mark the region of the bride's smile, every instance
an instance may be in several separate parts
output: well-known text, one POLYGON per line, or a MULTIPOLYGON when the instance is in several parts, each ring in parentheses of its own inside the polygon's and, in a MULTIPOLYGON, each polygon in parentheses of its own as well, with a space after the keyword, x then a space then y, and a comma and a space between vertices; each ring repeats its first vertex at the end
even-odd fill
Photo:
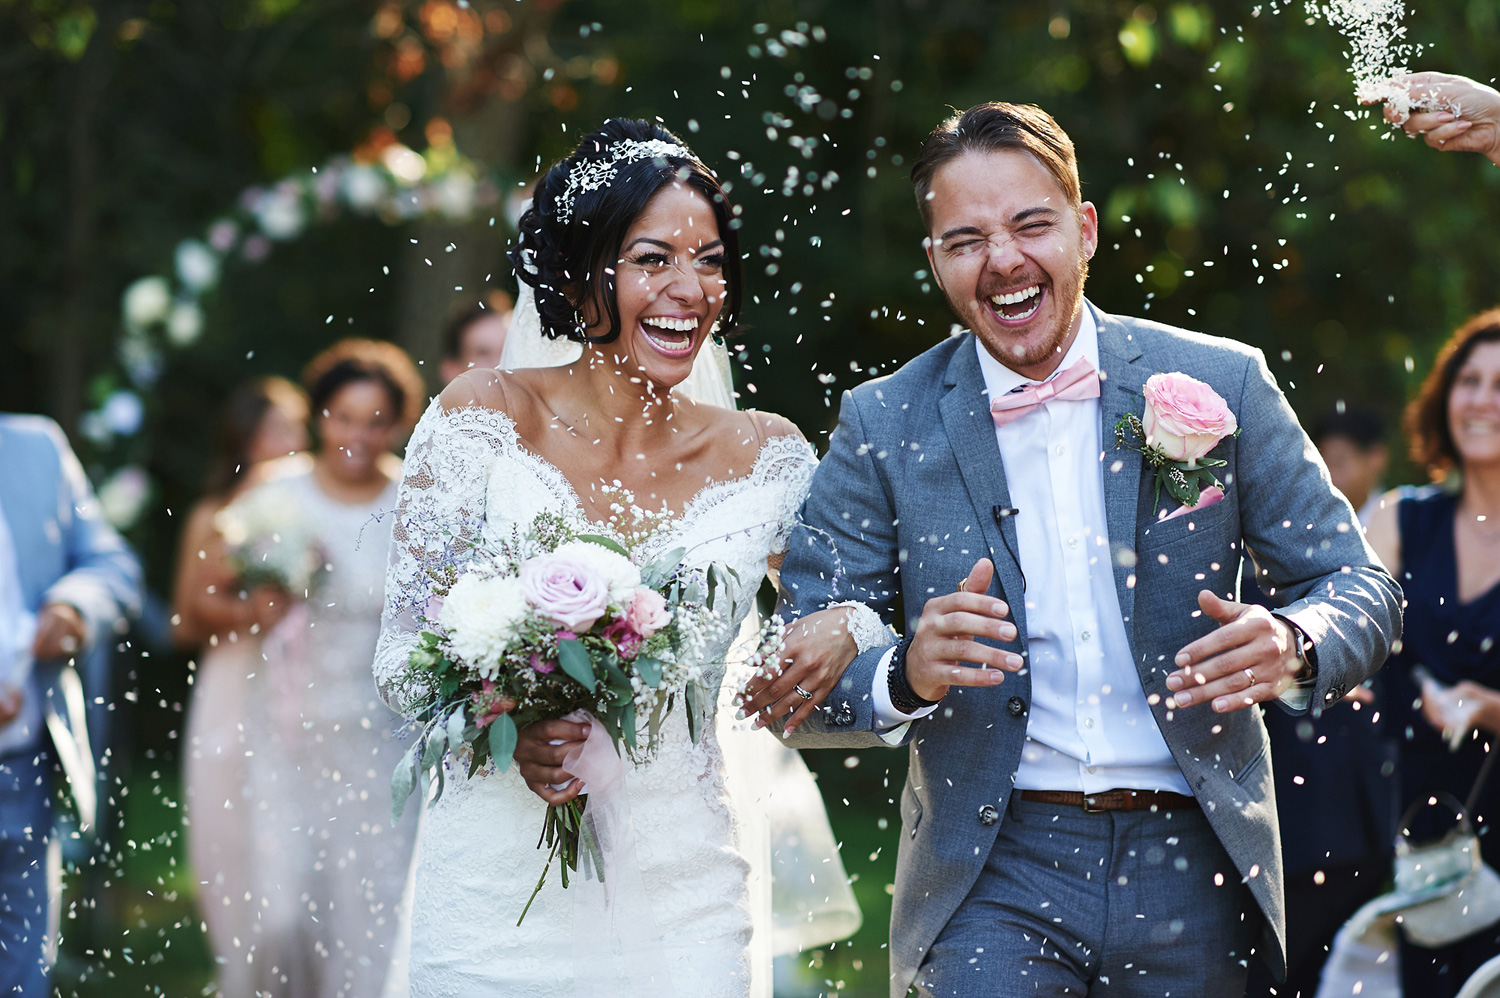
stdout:
MULTIPOLYGON (((626 232, 614 272, 622 338, 606 352, 629 359, 628 363, 653 386, 670 388, 688 377, 698 352, 718 318, 725 299, 724 246, 714 212, 703 194, 683 184, 671 183, 656 194, 626 232)), ((602 315, 605 310, 595 307, 591 314, 602 315)))

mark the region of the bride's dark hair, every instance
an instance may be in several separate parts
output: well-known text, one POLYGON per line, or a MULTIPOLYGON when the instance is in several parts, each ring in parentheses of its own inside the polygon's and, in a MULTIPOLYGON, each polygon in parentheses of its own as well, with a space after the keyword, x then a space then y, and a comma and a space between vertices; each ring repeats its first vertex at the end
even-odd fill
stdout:
POLYGON ((703 195, 712 208, 724 248, 725 295, 718 330, 725 337, 734 334, 742 305, 742 278, 737 233, 740 226, 717 178, 696 157, 667 153, 640 158, 619 159, 618 142, 666 142, 688 149, 682 141, 659 124, 637 119, 608 119, 601 128, 585 137, 570 155, 556 164, 537 182, 532 202, 519 220, 519 239, 508 255, 518 278, 533 288, 542 331, 551 338, 568 338, 580 342, 611 343, 621 334, 614 269, 625 234, 658 191, 670 182, 679 182, 703 195), (604 309, 608 330, 592 337, 579 328, 578 316, 597 286, 604 309), (598 171, 611 162, 616 167, 613 176, 599 186, 578 188, 576 181, 592 166, 598 171), (569 191, 570 177, 575 177, 575 190, 569 191))

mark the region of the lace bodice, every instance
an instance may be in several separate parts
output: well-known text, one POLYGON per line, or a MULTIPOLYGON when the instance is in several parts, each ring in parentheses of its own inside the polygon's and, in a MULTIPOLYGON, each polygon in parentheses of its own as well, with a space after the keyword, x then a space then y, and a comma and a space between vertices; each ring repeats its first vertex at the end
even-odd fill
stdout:
MULTIPOLYGON (((546 510, 574 519, 593 532, 609 529, 588 521, 574 488, 560 470, 524 447, 508 415, 481 407, 446 410, 435 400, 419 423, 410 443, 392 533, 393 539, 387 577, 385 614, 374 666, 376 681, 388 703, 400 711, 413 699, 406 663, 416 637, 414 616, 429 592, 421 576, 423 566, 438 563, 476 531, 485 536, 501 536, 546 510)), ((817 460, 807 442, 798 436, 774 436, 764 441, 747 475, 708 484, 638 550, 644 558, 676 545, 687 548, 686 564, 703 568, 714 562, 735 569, 739 577, 733 599, 741 614, 727 631, 721 647, 710 649, 711 658, 720 658, 765 576, 767 556, 783 552, 817 460)))
MULTIPOLYGON (((544 806, 512 769, 465 778, 455 772, 438 804, 428 812, 420 849, 414 910, 411 987, 414 998, 447 998, 483 994, 573 995, 576 985, 572 929, 577 893, 549 882, 521 927, 514 925, 546 856, 535 849, 544 806)), ((744 998, 749 992, 750 907, 747 893, 748 863, 737 849, 734 819, 713 724, 693 745, 680 707, 667 718, 655 759, 630 770, 626 786, 641 868, 679 994, 744 998)), ((564 474, 523 446, 509 417, 484 407, 445 410, 434 402, 412 437, 401 487, 387 582, 387 607, 374 669, 383 696, 400 710, 417 695, 405 665, 415 637, 415 612, 425 595, 421 566, 440 563, 468 537, 506 533, 546 510, 586 523, 582 504, 564 474)), ((721 671, 731 636, 753 604, 771 554, 783 551, 816 463, 811 448, 798 436, 767 438, 744 476, 710 483, 638 549, 641 558, 682 545, 689 566, 723 565, 735 570, 737 618, 705 658, 710 672, 721 671)))

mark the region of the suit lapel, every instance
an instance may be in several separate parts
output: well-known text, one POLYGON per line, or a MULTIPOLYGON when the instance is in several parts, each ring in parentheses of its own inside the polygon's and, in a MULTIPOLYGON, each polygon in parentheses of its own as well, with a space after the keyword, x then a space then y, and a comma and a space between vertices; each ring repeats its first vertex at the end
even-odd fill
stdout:
POLYGON ((1103 449, 1103 492, 1115 583, 1121 611, 1128 626, 1133 621, 1135 588, 1132 581, 1135 574, 1133 557, 1119 557, 1122 551, 1135 552, 1137 538, 1137 514, 1143 468, 1142 458, 1139 452, 1115 446, 1115 424, 1127 414, 1141 415, 1144 403, 1142 389, 1149 372, 1136 363, 1143 354, 1121 322, 1095 308, 1102 376, 1100 406, 1103 449))
POLYGON ((958 346, 945 374, 946 393, 938 405, 954 458, 996 568, 997 578, 1024 644, 1026 632, 1024 617, 1024 581, 1016 558, 1019 550, 1013 519, 1007 517, 997 522, 994 508, 1010 508, 1010 498, 983 377, 972 334, 965 334, 965 342, 958 346))

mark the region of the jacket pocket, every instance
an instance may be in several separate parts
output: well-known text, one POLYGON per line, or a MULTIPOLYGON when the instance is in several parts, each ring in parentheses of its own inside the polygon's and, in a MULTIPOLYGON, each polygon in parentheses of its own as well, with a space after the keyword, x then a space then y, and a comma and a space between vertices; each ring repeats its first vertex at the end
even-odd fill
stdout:
POLYGON ((923 814, 922 804, 908 781, 903 789, 900 808, 902 824, 908 838, 914 838, 921 821, 923 814))
POLYGON ((1245 762, 1232 773, 1232 779, 1239 785, 1244 786, 1248 778, 1265 767, 1267 761, 1268 741, 1263 737, 1261 743, 1245 762))

